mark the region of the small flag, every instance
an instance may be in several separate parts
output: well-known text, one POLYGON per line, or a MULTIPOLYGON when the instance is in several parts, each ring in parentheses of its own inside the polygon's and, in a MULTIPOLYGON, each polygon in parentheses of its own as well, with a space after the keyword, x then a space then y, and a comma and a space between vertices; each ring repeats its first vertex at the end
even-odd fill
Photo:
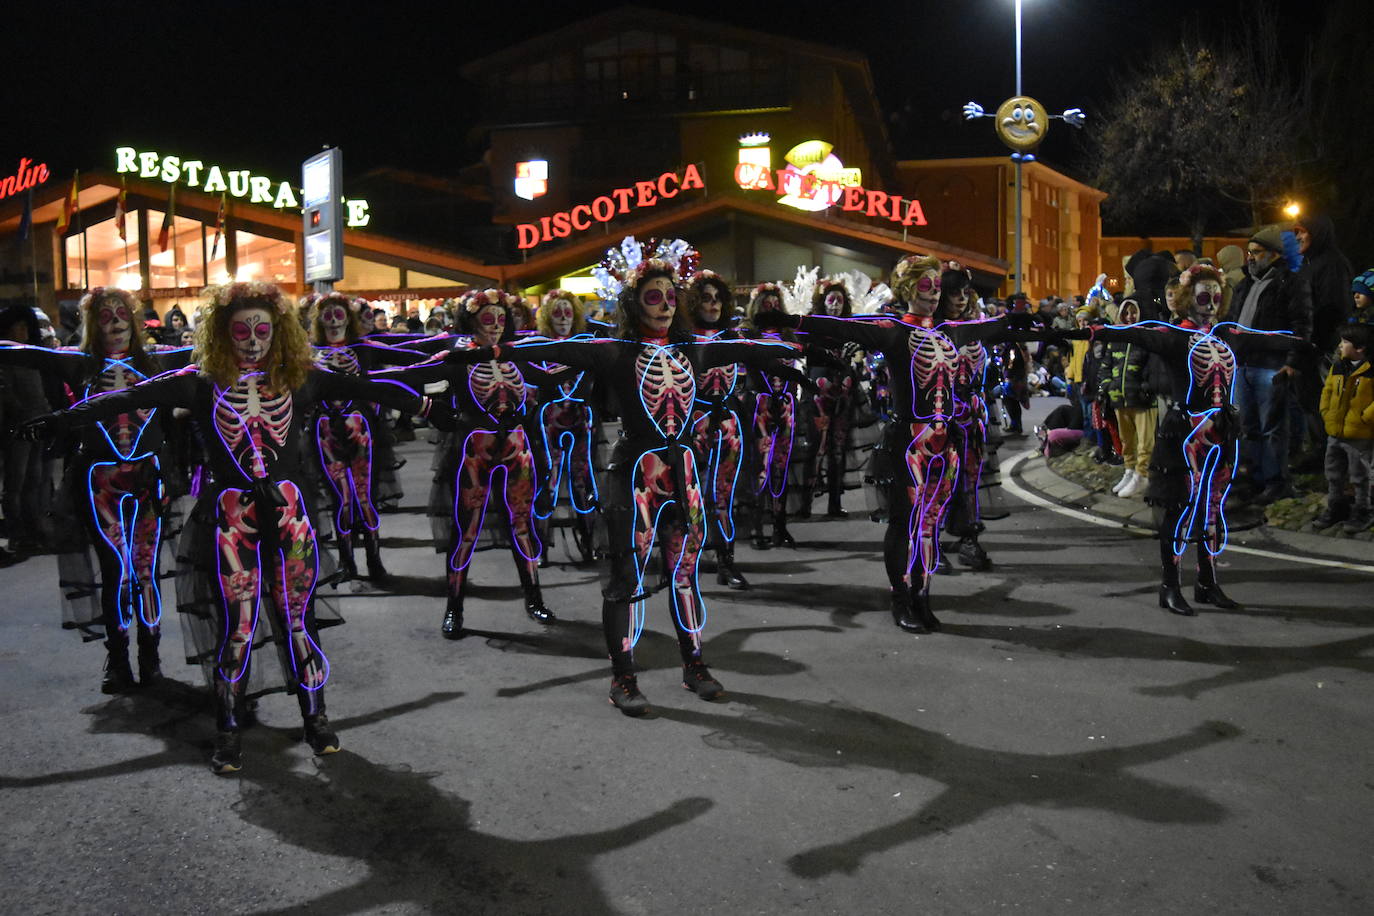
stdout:
POLYGON ((59 235, 65 233, 71 224, 74 214, 79 212, 79 172, 74 172, 73 181, 68 195, 64 203, 63 209, 57 224, 57 231, 59 235))
POLYGON ((210 261, 214 261, 217 257, 218 249, 222 238, 225 219, 226 195, 222 193, 216 223, 215 233, 209 258, 210 261))
POLYGON ((19 225, 18 234, 20 240, 27 240, 30 234, 32 223, 32 187, 26 193, 24 208, 19 225))
POLYGON ((115 220, 118 234, 121 240, 127 241, 127 229, 126 225, 127 207, 127 192, 126 179, 121 175, 121 188, 117 198, 117 204, 115 214, 115 220))
POLYGON ((159 251, 167 252, 170 242, 170 235, 175 213, 175 184, 170 185, 168 205, 158 236, 159 251))

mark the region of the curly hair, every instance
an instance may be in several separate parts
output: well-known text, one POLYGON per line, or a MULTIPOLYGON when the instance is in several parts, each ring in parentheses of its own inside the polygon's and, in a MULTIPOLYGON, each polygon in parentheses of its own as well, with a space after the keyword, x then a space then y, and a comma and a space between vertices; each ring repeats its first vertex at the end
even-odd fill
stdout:
POLYGON ((362 327, 359 315, 360 308, 359 301, 339 292, 333 292, 315 299, 312 304, 313 312, 311 320, 311 342, 316 345, 323 345, 327 343, 321 316, 327 307, 339 305, 344 308, 346 317, 345 335, 344 340, 348 343, 355 343, 362 335, 362 327))
POLYGON ((563 288, 554 288, 544 294, 542 302, 536 314, 536 325, 538 333, 542 336, 551 338, 556 336, 553 330, 551 308, 552 304, 559 300, 566 300, 572 305, 573 319, 569 336, 585 333, 587 325, 586 310, 582 298, 577 294, 563 288))
POLYGON ((303 385, 313 364, 310 347, 293 305, 274 284, 252 281, 206 287, 200 320, 196 326, 194 360, 203 375, 221 387, 230 387, 242 374, 233 346, 229 326, 234 313, 244 309, 261 307, 273 316, 273 338, 264 363, 268 390, 274 394, 292 392, 303 385))
POLYGON ((738 313, 733 292, 725 280, 718 274, 710 270, 698 270, 687 285, 688 304, 693 320, 697 319, 701 294, 706 286, 714 286, 722 305, 719 320, 715 323, 716 327, 730 327, 738 313))
POLYGON ((98 287, 93 288, 80 300, 78 308, 82 318, 81 350, 96 360, 103 361, 106 356, 106 344, 99 320, 100 305, 112 300, 124 305, 130 313, 131 332, 127 351, 130 364, 139 372, 145 375, 152 375, 157 368, 145 348, 144 337, 139 328, 142 308, 131 292, 114 287, 98 287))
POLYGON ((771 282, 765 282, 757 285, 751 294, 746 310, 745 321, 746 325, 751 328, 755 327, 755 320, 761 300, 765 295, 774 295, 778 301, 778 311, 787 313, 786 301, 779 284, 771 282))
POLYGON ((938 274, 942 272, 942 264, 938 258, 928 255, 909 255, 899 260, 892 272, 890 286, 899 301, 909 305, 913 299, 916 291, 916 284, 922 274, 931 269, 938 274))
POLYGON ((1182 307, 1182 314, 1190 315, 1195 299, 1194 289, 1197 283, 1209 280, 1219 283, 1222 291, 1222 304, 1214 310, 1212 321, 1217 322, 1225 320, 1231 303, 1232 291, 1224 276, 1215 266, 1200 262, 1195 264, 1179 275, 1180 286, 1175 296, 1175 304, 1182 307))
MULTIPOLYGON (((615 335, 623 340, 639 340, 642 335, 639 298, 640 286, 655 278, 662 277, 669 279, 677 289, 680 300, 683 292, 677 281, 677 273, 669 266, 662 266, 637 272, 634 285, 627 285, 620 291, 617 302, 615 335)), ((668 329, 668 340, 673 343, 689 342, 695 339, 687 309, 679 303, 668 329)))
POLYGON ((848 318, 852 316, 852 298, 848 288, 841 277, 835 276, 828 276, 823 278, 817 283, 812 298, 810 315, 825 315, 830 314, 823 303, 826 297, 831 291, 839 291, 845 296, 839 317, 848 318))

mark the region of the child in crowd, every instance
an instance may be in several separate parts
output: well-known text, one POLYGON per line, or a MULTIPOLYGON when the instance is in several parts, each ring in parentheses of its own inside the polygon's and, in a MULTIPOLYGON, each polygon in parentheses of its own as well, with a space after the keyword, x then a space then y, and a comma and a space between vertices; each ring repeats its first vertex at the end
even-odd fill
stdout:
MULTIPOLYGON (((1107 400, 1116 419, 1124 468, 1123 476, 1111 490, 1123 498, 1132 498, 1143 493, 1148 482, 1148 470, 1153 450, 1158 416, 1156 400, 1151 385, 1151 362, 1158 360, 1141 347, 1127 343, 1113 343, 1109 347, 1099 395, 1107 400)), ((1139 303, 1134 297, 1127 297, 1120 306, 1119 319, 1122 324, 1134 324, 1140 320, 1139 303)))
POLYGON ((1346 532, 1355 533, 1374 525, 1374 516, 1370 509, 1370 470, 1374 457, 1374 375, 1367 357, 1372 332, 1369 325, 1352 323, 1339 327, 1339 358, 1326 379, 1320 399, 1321 412, 1328 435, 1325 464, 1328 487, 1327 506, 1314 522, 1314 527, 1325 528, 1344 520, 1346 532), (1346 497, 1347 485, 1353 490, 1353 500, 1346 497))
POLYGON ((1356 277, 1352 284, 1352 291, 1354 306, 1351 318, 1352 322, 1364 324, 1374 324, 1374 268, 1365 271, 1356 277))

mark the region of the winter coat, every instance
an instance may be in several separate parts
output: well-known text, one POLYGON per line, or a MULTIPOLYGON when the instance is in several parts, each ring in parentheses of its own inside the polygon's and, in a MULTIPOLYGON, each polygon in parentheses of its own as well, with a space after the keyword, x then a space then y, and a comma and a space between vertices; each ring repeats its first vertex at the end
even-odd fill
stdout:
POLYGON ((1374 369, 1367 360, 1356 365, 1348 360, 1338 360, 1328 376, 1321 395, 1320 406, 1327 434, 1338 438, 1357 439, 1374 439, 1374 369))
POLYGON ((1088 353, 1090 341, 1086 340, 1070 340, 1070 357, 1066 369, 1066 380, 1072 383, 1078 383, 1082 381, 1084 376, 1084 359, 1088 353))
POLYGON ((1106 343, 1099 340, 1089 342, 1090 346, 1084 357, 1082 365, 1082 378, 1081 395, 1084 400, 1097 401, 1103 380, 1107 378, 1107 364, 1108 356, 1106 343))
POLYGON ((1153 390, 1149 384, 1149 368, 1151 354, 1139 346, 1127 343, 1109 345, 1100 385, 1107 394, 1114 409, 1131 408, 1137 409, 1155 406, 1153 390))
MULTIPOLYGON (((1312 296, 1307 280, 1299 274, 1289 271, 1280 257, 1270 269, 1273 279, 1261 291, 1257 309, 1250 325, 1253 329, 1267 331, 1288 331, 1310 343, 1312 335, 1312 296)), ((1286 364, 1300 371, 1309 359, 1310 347, 1298 346, 1286 352, 1257 351, 1245 365, 1254 367, 1276 369, 1286 364)), ((1233 295, 1227 320, 1240 321, 1250 289, 1258 282, 1247 274, 1233 295)))
POLYGON ((1305 223, 1310 239, 1300 275, 1308 282, 1311 292, 1313 312, 1312 342, 1321 354, 1330 354, 1338 344, 1338 327, 1349 319, 1353 306, 1350 290, 1353 269, 1348 259, 1335 244, 1334 227, 1329 217, 1320 215, 1305 223))

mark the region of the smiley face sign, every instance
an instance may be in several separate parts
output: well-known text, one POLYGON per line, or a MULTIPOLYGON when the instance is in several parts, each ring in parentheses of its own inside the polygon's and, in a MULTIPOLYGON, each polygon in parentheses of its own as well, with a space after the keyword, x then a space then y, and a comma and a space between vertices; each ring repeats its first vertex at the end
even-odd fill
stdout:
POLYGON ((995 116, 996 133, 1005 144, 1016 152, 1024 153, 1033 150, 1045 139, 1049 125, 1049 117, 1044 107, 1037 101, 1029 97, 1019 96, 1004 101, 999 107, 995 116))

